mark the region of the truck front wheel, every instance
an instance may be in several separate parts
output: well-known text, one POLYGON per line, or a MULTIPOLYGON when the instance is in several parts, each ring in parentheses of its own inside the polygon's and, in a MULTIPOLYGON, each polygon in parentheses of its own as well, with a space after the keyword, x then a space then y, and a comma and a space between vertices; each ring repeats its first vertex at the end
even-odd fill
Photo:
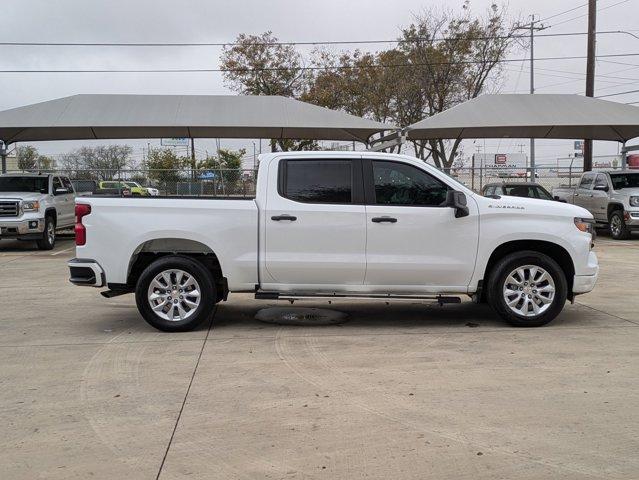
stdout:
POLYGON ((567 297, 567 283, 565 275, 560 266, 550 257, 542 253, 531 251, 523 251, 507 255, 496 264, 490 275, 487 290, 489 305, 505 320, 516 327, 536 327, 544 325, 553 320, 562 310, 567 297))
POLYGON ((43 234, 41 239, 37 240, 36 241, 38 249, 43 250, 51 250, 55 247, 56 233, 56 224, 55 217, 50 214, 45 217, 45 225, 43 234))
POLYGON ((614 210, 610 216, 609 222, 610 228, 610 233, 612 238, 616 240, 622 240, 629 239, 631 235, 629 230, 625 222, 623 212, 622 210, 614 210))
POLYGON ((163 257, 152 263, 145 269, 137 281, 136 290, 136 303, 139 311, 148 323, 159 330, 169 332, 188 331, 193 329, 213 314, 216 297, 216 291, 211 274, 200 262, 186 256, 173 255, 163 257))

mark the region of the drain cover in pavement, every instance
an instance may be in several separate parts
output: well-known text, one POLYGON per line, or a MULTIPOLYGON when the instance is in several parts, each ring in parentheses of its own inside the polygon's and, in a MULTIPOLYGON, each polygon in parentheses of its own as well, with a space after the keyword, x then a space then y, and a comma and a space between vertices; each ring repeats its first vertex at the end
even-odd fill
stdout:
POLYGON ((333 310, 316 308, 290 307, 272 307, 259 310, 255 316, 256 319, 264 322, 285 325, 313 326, 330 325, 343 323, 348 319, 345 313, 333 310))

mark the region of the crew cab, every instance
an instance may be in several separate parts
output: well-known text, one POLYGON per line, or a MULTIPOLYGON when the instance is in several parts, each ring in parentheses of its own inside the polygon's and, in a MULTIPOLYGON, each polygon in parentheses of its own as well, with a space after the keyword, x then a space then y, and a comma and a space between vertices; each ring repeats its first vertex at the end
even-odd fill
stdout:
POLYGON ((559 187, 554 189, 552 194, 556 198, 585 208, 591 212, 598 226, 608 227, 612 238, 617 239, 629 239, 633 230, 639 230, 639 171, 618 171, 587 172, 583 174, 576 188, 559 187))
POLYGON ((67 228, 74 226, 74 203, 75 195, 74 188, 68 177, 46 174, 12 173, 0 175, 0 239, 14 238, 20 240, 36 240, 39 249, 50 250, 54 248, 56 237, 56 229, 67 228))
POLYGON ((562 309, 567 299, 592 290, 598 277, 598 261, 592 249, 592 215, 581 207, 536 199, 509 197, 481 197, 444 173, 413 157, 369 152, 290 152, 261 155, 255 199, 218 199, 173 197, 79 198, 76 202, 76 257, 69 264, 72 284, 109 288, 102 294, 107 297, 134 292, 138 309, 147 322, 163 331, 189 330, 214 313, 214 305, 235 292, 254 292, 256 299, 278 299, 354 297, 416 299, 428 298, 441 303, 457 302, 465 294, 480 302, 487 301, 503 319, 516 326, 539 326, 550 322, 562 309))

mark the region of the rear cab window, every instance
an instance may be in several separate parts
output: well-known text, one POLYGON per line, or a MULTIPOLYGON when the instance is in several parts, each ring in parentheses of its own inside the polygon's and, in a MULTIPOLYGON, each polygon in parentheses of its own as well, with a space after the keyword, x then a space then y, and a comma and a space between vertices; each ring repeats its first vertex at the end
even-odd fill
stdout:
POLYGON ((349 204, 354 203, 354 179, 359 177, 356 167, 359 168, 359 162, 343 159, 333 159, 299 160, 291 159, 281 161, 279 169, 279 182, 278 189, 281 196, 296 202, 322 204, 349 204))

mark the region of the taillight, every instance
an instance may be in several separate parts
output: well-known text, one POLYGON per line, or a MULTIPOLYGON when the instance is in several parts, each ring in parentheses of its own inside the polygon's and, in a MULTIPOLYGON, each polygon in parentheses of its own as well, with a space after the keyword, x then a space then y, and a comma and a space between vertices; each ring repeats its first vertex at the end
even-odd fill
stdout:
POLYGON ((76 246, 82 246, 86 244, 86 229, 82 222, 82 218, 87 215, 91 213, 91 206, 87 204, 76 204, 75 209, 76 222, 74 226, 76 246))

